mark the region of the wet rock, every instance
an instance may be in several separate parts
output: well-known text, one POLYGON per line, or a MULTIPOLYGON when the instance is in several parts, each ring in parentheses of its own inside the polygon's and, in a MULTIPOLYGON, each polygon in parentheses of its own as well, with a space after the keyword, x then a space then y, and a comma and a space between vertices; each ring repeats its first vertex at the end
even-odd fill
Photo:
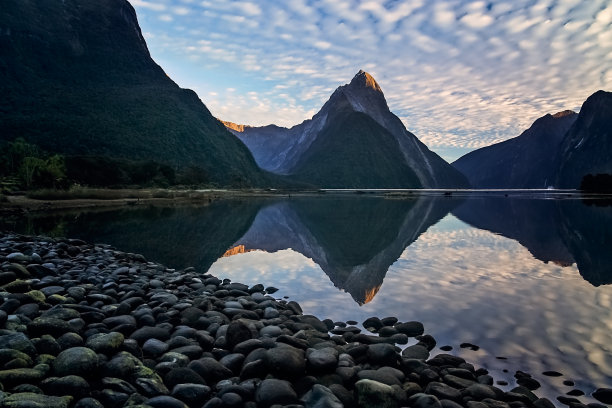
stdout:
POLYGON ((40 383, 40 387, 46 394, 50 395, 61 396, 70 395, 76 398, 81 398, 87 396, 90 390, 90 387, 87 381, 83 377, 72 375, 62 377, 51 377, 44 380, 40 383))
POLYGON ((541 385, 538 381, 530 377, 522 377, 518 379, 517 380, 517 384, 518 384, 527 388, 533 391, 533 390, 537 390, 541 385))
POLYGON ((592 396, 599 401, 605 404, 612 404, 612 389, 610 388, 600 388, 593 392, 592 396))
POLYGON ((279 346, 267 351, 265 359, 268 369, 275 375, 280 378, 296 378, 304 374, 306 367, 306 363, 304 351, 291 346, 280 344, 279 346))
POLYGON ((382 343, 380 344, 375 344, 368 346, 367 357, 369 362, 375 365, 382 366, 386 365, 393 366, 397 365, 398 355, 394 346, 390 344, 382 343))
POLYGON ((223 379, 231 377, 233 372, 213 358, 205 357, 198 360, 191 361, 188 365, 188 367, 195 372, 207 382, 214 383, 223 379))
POLYGON ((87 377, 91 376, 95 374, 99 366, 97 354, 89 348, 83 347, 74 347, 62 351, 53 362, 53 370, 56 375, 60 377, 72 375, 87 377))
POLYGON ((305 408, 343 408, 344 406, 342 402, 338 398, 330 389, 320 384, 315 384, 310 391, 303 396, 301 400, 304 404, 305 408))
POLYGON ((386 370, 382 368, 377 370, 362 370, 357 373, 357 377, 360 379, 366 379, 371 380, 391 386, 392 385, 401 385, 403 377, 403 373, 399 372, 399 374, 390 370, 386 370))
POLYGON ((74 408, 104 408, 104 407, 101 402, 100 402, 96 399, 90 397, 86 397, 86 398, 81 399, 75 404, 74 408))
POLYGON ((169 389, 173 389, 176 385, 181 384, 189 383, 193 384, 206 385, 205 380, 197 373, 193 370, 189 368, 185 367, 178 367, 170 370, 164 377, 164 383, 169 389))
POLYGON ((102 333, 96 334, 88 338, 85 344, 85 346, 93 350, 97 353, 112 355, 116 353, 121 347, 125 339, 123 334, 116 332, 109 333, 102 333))
POLYGON ((27 393, 16 393, 5 396, 1 403, 3 407, 18 408, 68 408, 73 400, 73 397, 67 396, 58 397, 26 392, 27 393))
POLYGON ((285 405, 296 403, 298 402, 297 395, 291 384, 288 381, 276 379, 267 379, 262 381, 256 391, 255 397, 255 401, 259 404, 266 407, 276 404, 285 405))
POLYGON ((429 358, 429 352, 426 347, 417 344, 417 345, 410 346, 406 348, 402 351, 402 355, 404 358, 413 359, 425 360, 429 358))
POLYGON ((330 371, 335 369, 337 365, 339 353, 335 348, 330 347, 326 347, 321 349, 311 351, 307 353, 308 369, 314 372, 325 372, 330 371))
POLYGON ((417 393, 412 396, 408 399, 408 403, 409 403, 411 407, 418 408, 442 408, 442 405, 439 400, 435 396, 422 393, 417 393))
POLYGON ((138 329, 131 334, 130 338, 136 340, 140 344, 144 344, 144 342, 152 338, 164 341, 170 338, 170 332, 165 328, 153 326, 145 326, 138 329))
POLYGON ((400 323, 396 323, 394 326, 396 330, 400 333, 406 334, 409 337, 415 337, 424 334, 424 327, 422 323, 415 321, 400 323))
POLYGON ((167 343, 157 339, 152 338, 145 341, 142 347, 142 350, 145 355, 156 357, 161 355, 168 351, 169 347, 167 343))
POLYGON ((175 385, 172 391, 171 395, 175 398, 180 400, 190 406, 200 406, 204 404, 208 398, 211 392, 211 388, 205 385, 199 384, 185 383, 175 385))
POLYGON ((164 395, 165 396, 159 396, 148 399, 144 404, 154 408, 189 408, 185 403, 173 397, 164 395))
POLYGON ((252 338, 252 334, 250 329, 244 323, 240 322, 233 322, 227 327, 226 338, 226 343, 228 350, 232 350, 238 344, 244 341, 248 340, 252 338))
POLYGON ((367 379, 363 379, 355 382, 356 397, 357 403, 361 406, 374 406, 384 408, 395 408, 399 406, 396 391, 393 387, 379 382, 367 379))
POLYGON ((457 389, 443 383, 437 382, 430 382, 425 389, 425 394, 430 394, 436 396, 439 400, 447 399, 445 400, 459 401, 461 398, 461 392, 457 389))

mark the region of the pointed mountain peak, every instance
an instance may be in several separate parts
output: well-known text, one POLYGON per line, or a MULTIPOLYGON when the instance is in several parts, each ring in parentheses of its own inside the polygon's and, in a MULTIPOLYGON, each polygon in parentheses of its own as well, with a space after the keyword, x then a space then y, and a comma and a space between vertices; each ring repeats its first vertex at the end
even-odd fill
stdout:
POLYGON ((366 88, 370 88, 374 90, 382 93, 382 90, 374 78, 368 73, 362 70, 360 70, 354 77, 348 86, 355 87, 366 88))

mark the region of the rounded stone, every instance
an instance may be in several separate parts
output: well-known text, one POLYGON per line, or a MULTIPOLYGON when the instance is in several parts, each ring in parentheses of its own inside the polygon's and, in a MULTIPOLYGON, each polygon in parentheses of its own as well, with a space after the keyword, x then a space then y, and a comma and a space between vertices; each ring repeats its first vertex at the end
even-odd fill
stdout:
POLYGON ((142 347, 142 350, 145 355, 156 357, 161 355, 165 353, 169 348, 168 344, 160 340, 153 338, 146 340, 142 347))
POLYGON ((610 388, 600 388, 593 392, 592 396, 599 401, 603 403, 608 405, 612 404, 612 389, 610 388))
POLYGON ((74 347, 62 351, 56 358, 53 363, 53 369, 56 375, 61 377, 64 376, 73 375, 89 377, 95 374, 99 365, 98 356, 92 349, 84 347, 74 347))
POLYGON ((339 354, 337 350, 331 347, 325 347, 325 348, 314 350, 308 353, 307 358, 309 371, 310 370, 317 372, 322 372, 334 370, 338 364, 338 360, 339 354))
POLYGON ((171 395, 176 398, 182 401, 190 406, 199 406, 203 405, 208 398, 211 392, 211 388, 205 385, 199 384, 186 383, 182 384, 177 384, 173 389, 171 395))
POLYGON ((176 385, 181 384, 190 383, 195 384, 206 385, 205 380, 197 373, 193 370, 189 368, 185 367, 178 367, 170 370, 164 377, 164 383, 169 389, 173 389, 176 385))
POLYGON ((356 382, 355 386, 357 402, 359 406, 369 407, 392 408, 398 408, 398 403, 396 393, 393 387, 379 382, 367 379, 363 379, 356 382))
POLYGON ((275 404, 285 405, 292 404, 297 402, 297 395, 291 384, 288 381, 276 379, 266 379, 262 381, 257 389, 255 396, 255 401, 263 406, 268 407, 275 404))
POLYGON ((123 334, 116 332, 111 332, 106 334, 102 333, 96 334, 88 338, 85 345, 93 350, 98 353, 102 353, 104 354, 111 355, 117 352, 121 347, 125 339, 123 334))
POLYGON ((144 404, 154 408, 189 408, 185 403, 173 397, 165 395, 161 395, 148 399, 144 404))
POLYGON ((369 345, 367 354, 368 360, 371 364, 381 366, 385 365, 394 366, 397 364, 398 357, 398 353, 393 345, 384 343, 369 345))
POLYGON ((296 378, 304 374, 306 366, 306 362, 304 356, 304 351, 288 345, 279 345, 279 346, 269 350, 267 350, 265 360, 269 370, 277 376, 281 378, 296 378))
POLYGON ((395 329, 400 333, 405 334, 410 337, 415 337, 424 334, 424 327, 422 323, 417 321, 409 321, 411 322, 397 323, 394 325, 395 329))
POLYGON ((328 388, 320 384, 315 384, 310 391, 307 392, 301 399, 305 406, 311 408, 342 408, 345 406, 332 391, 328 388))

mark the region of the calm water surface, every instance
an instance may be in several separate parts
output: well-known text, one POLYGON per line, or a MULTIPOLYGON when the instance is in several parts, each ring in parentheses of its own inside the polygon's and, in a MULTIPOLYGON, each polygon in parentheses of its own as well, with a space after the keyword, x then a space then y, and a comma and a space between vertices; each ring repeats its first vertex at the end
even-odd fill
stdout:
POLYGON ((494 378, 515 385, 513 375, 516 370, 529 371, 543 386, 535 393, 552 399, 577 387, 588 395, 578 399, 585 403, 594 401, 589 394, 599 387, 612 387, 612 207, 595 201, 494 197, 390 199, 354 196, 220 201, 204 207, 140 208, 95 212, 78 212, 2 220, 0 227, 28 233, 75 237, 114 245, 120 250, 142 253, 148 258, 178 269, 193 265, 200 271, 247 284, 261 283, 281 288, 274 296, 286 296, 300 303, 305 313, 340 321, 354 320, 361 322, 371 316, 395 316, 402 321, 420 320, 441 345, 451 345, 454 353, 490 371, 494 378), (458 347, 463 341, 481 346, 478 352, 458 347), (560 371, 564 376, 553 379, 540 374, 548 370, 560 371), (563 380, 575 380, 575 387, 563 386, 563 380))

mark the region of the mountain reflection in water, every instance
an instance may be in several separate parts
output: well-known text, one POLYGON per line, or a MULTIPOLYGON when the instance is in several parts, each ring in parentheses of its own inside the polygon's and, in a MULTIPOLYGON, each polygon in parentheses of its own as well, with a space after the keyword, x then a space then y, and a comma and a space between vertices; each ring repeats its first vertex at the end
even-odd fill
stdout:
MULTIPOLYGON (((371 316, 394 316, 403 321, 420 320, 441 345, 453 345, 452 352, 488 369, 496 379, 508 381, 508 389, 516 385, 512 370, 530 371, 543 385, 537 394, 552 398, 570 391, 561 381, 568 378, 587 394, 612 383, 612 285, 612 212, 612 206, 587 205, 580 200, 549 200, 512 197, 416 197, 404 200, 367 196, 336 196, 221 200, 202 206, 152 207, 54 214, 0 219, 0 228, 31 234, 51 234, 107 243, 125 251, 141 253, 147 258, 177 269, 194 266, 196 270, 251 285, 260 283, 280 288, 275 296, 286 296, 299 302, 305 312, 336 321, 362 321, 371 316), (562 372, 563 378, 551 379, 538 375, 547 369, 562 372), (457 348, 462 341, 480 345, 479 352, 457 348)), ((586 395, 582 402, 594 402, 586 395)))
POLYGON ((575 262, 582 277, 594 286, 604 285, 612 283, 612 207, 595 205, 579 200, 554 200, 512 199, 498 198, 475 198, 469 199, 452 211, 453 215, 476 228, 488 230, 517 241, 529 250, 534 257, 546 263, 551 262, 564 267, 570 266, 575 262))
POLYGON ((388 200, 373 198, 357 199, 349 198, 315 198, 288 200, 273 203, 261 209, 247 232, 227 251, 226 255, 255 250, 270 252, 291 249, 313 260, 325 273, 335 286, 348 292, 358 304, 365 304, 372 300, 378 291, 389 268, 400 256, 406 247, 416 240, 421 234, 447 214, 455 203, 451 200, 440 199, 388 200))

